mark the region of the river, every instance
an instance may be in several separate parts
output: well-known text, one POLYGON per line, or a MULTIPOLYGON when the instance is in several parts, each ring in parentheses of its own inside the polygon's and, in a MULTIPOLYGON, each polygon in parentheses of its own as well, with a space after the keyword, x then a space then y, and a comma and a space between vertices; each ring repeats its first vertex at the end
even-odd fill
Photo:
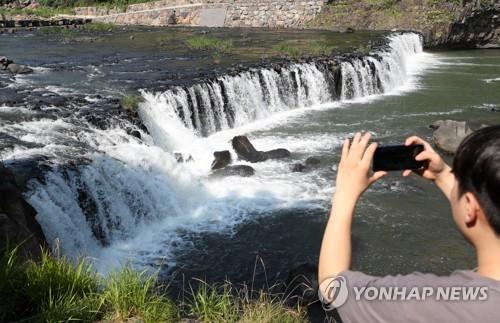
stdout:
MULTIPOLYGON (((271 282, 284 278, 293 264, 317 261, 322 234, 327 218, 342 140, 358 131, 370 131, 381 144, 397 144, 414 133, 430 140, 432 132, 428 125, 440 119, 468 120, 478 124, 500 123, 500 94, 500 50, 486 50, 423 52, 420 37, 415 34, 393 35, 374 58, 351 58, 341 64, 342 90, 335 94, 325 65, 315 62, 236 72, 234 65, 261 64, 266 48, 279 40, 318 37, 337 43, 344 52, 384 36, 380 34, 335 34, 327 32, 247 32, 245 41, 254 44, 252 52, 241 50, 220 64, 213 65, 210 57, 189 53, 178 44, 184 33, 198 33, 202 31, 185 29, 164 48, 165 29, 120 31, 107 41, 61 43, 50 35, 31 33, 1 36, 6 56, 35 67, 35 74, 15 77, 1 75, 0 129, 2 144, 1 157, 6 166, 36 165, 37 173, 29 183, 25 196, 38 212, 37 218, 51 244, 70 256, 84 255, 93 258, 97 269, 104 273, 129 261, 139 268, 159 269, 163 278, 189 276, 204 277, 213 282, 221 280, 271 282), (284 147, 293 153, 288 159, 249 164, 256 169, 256 176, 207 179, 213 151, 229 149, 232 136, 246 134, 259 151, 284 147), (147 130, 117 112, 119 95, 140 88, 144 100, 138 114, 147 130), (291 172, 292 165, 314 155, 322 163, 303 172, 291 172), (173 152, 193 156, 194 162, 177 163, 173 152), (206 83, 203 78, 211 73, 220 77, 206 83)), ((435 187, 418 178, 404 178, 399 174, 390 174, 367 191, 358 205, 353 231, 353 268, 375 274, 407 273, 417 270, 443 274, 475 266, 472 250, 455 229, 448 203, 435 187)), ((238 31, 218 30, 211 33, 234 38, 238 31)))

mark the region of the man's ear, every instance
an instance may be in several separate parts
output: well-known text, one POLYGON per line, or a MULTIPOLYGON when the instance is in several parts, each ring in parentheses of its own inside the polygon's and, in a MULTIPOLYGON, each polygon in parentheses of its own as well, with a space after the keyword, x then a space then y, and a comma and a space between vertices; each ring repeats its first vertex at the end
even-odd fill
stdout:
POLYGON ((466 192, 463 197, 465 200, 465 208, 466 206, 465 214, 465 223, 468 228, 475 226, 479 218, 486 220, 485 215, 475 195, 470 192, 466 192))

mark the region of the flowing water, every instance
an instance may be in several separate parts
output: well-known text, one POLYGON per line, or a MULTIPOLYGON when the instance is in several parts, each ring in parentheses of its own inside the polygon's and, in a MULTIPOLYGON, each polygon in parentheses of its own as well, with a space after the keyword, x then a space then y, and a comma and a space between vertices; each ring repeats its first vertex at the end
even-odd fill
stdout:
MULTIPOLYGON (((38 104, 13 104, 6 99, 0 108, 3 162, 13 167, 21 161, 34 160, 44 168, 43 177, 29 181, 26 197, 38 212, 37 218, 50 242, 69 256, 87 255, 94 258, 99 271, 104 272, 128 262, 140 267, 159 269, 167 278, 173 272, 205 277, 218 282, 227 277, 236 282, 254 278, 260 282, 284 277, 288 268, 297 262, 317 262, 321 237, 327 217, 342 140, 358 131, 370 131, 379 142, 386 144, 401 143, 406 136, 416 134, 429 139, 432 133, 428 125, 439 119, 471 120, 479 124, 500 123, 500 112, 490 111, 500 108, 500 50, 423 53, 420 35, 408 33, 389 36, 387 44, 365 57, 345 56, 335 68, 326 60, 251 69, 218 76, 207 81, 186 82, 169 79, 165 86, 153 86, 161 78, 162 68, 149 72, 142 69, 141 56, 116 59, 105 72, 91 65, 72 69, 46 64, 33 75, 20 77, 1 90, 21 98, 29 97, 38 104), (207 177, 214 151, 230 149, 231 137, 246 134, 259 150, 286 148, 292 152, 291 158, 252 164, 257 173, 250 178, 232 177, 214 180, 207 177), (103 106, 113 109, 113 87, 126 83, 127 76, 113 77, 113 73, 129 73, 124 66, 132 60, 137 68, 129 76, 141 85, 143 100, 138 115, 148 131, 118 114, 110 115, 105 127, 96 127, 89 119, 89 113, 104 114, 103 106), (322 164, 302 173, 291 172, 291 165, 312 156, 318 157, 322 164), (61 76, 66 80, 73 73, 105 83, 108 94, 80 82, 80 76, 61 84, 61 76), (66 100, 58 105, 42 103, 55 92, 66 100), (173 152, 192 156, 193 162, 177 163, 173 152), (267 268, 254 271, 255 258, 260 257, 267 268)), ((417 178, 403 178, 398 174, 390 174, 367 191, 359 205, 354 225, 354 267, 377 275, 420 270, 444 274, 456 268, 474 267, 473 253, 455 230, 447 203, 435 187, 417 178)), ((72 54, 61 49, 61 57, 72 54)), ((34 53, 29 62, 36 62, 34 53)))

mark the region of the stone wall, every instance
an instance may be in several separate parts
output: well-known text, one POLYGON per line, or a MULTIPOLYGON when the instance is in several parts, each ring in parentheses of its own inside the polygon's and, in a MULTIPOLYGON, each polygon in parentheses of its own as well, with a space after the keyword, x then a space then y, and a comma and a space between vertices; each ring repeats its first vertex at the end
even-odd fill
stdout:
POLYGON ((321 10, 325 1, 317 0, 304 1, 286 0, 279 1, 271 0, 249 1, 240 0, 228 7, 226 18, 225 25, 231 27, 301 27, 307 22, 313 19, 321 10))
POLYGON ((306 1, 292 0, 185 0, 160 0, 160 1, 141 3, 128 6, 125 12, 119 12, 118 10, 88 7, 75 9, 76 16, 92 16, 95 20, 114 23, 121 25, 168 25, 172 23, 172 17, 175 9, 176 24, 196 26, 261 27, 295 28, 302 27, 307 22, 313 19, 321 10, 326 0, 312 0, 306 1), (225 15, 220 17, 214 17, 219 23, 215 24, 203 18, 212 15, 225 15), (205 14, 210 10, 210 15, 205 14), (213 9, 221 9, 216 11, 213 9))

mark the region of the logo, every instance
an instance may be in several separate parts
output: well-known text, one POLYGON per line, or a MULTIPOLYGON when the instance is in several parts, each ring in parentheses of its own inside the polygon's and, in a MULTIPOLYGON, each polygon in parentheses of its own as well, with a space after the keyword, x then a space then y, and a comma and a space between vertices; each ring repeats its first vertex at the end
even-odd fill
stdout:
POLYGON ((320 288, 318 291, 318 295, 323 307, 324 311, 330 311, 343 305, 347 300, 348 296, 348 292, 347 283, 345 277, 341 276, 336 276, 338 277, 326 279, 321 285, 326 285, 326 288, 320 288))

